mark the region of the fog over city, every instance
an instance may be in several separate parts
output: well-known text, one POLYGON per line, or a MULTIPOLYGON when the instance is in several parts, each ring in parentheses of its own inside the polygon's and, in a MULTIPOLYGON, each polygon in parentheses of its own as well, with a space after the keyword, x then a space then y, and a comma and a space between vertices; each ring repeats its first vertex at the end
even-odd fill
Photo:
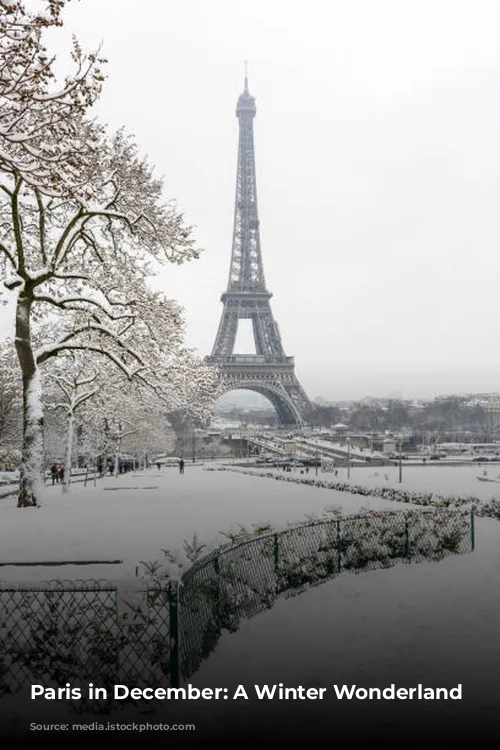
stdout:
MULTIPOLYGON (((248 60, 249 87, 256 100, 255 138, 261 237, 266 281, 287 354, 295 357, 296 373, 309 396, 336 400, 396 394, 409 398, 443 393, 500 391, 500 360, 496 339, 499 314, 500 230, 500 5, 494 1, 426 0, 402 3, 395 0, 337 2, 281 0, 123 0, 119 2, 87 1, 69 6, 65 29, 49 36, 65 61, 73 31, 86 49, 102 44, 109 61, 107 82, 95 113, 113 128, 125 126, 165 179, 166 194, 178 202, 204 251, 199 261, 165 269, 155 283, 186 307, 187 343, 204 355, 211 352, 222 309, 220 297, 227 284, 231 247, 238 130, 234 107, 243 88, 244 60, 248 60)), ((243 329, 236 350, 251 353, 249 329, 243 329)), ((3 307, 1 333, 11 334, 8 310, 3 307)))

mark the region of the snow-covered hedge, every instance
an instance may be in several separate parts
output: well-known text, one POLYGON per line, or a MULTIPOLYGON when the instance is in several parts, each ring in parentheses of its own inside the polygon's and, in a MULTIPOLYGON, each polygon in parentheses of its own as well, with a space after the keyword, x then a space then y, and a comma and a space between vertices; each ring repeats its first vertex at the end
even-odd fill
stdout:
POLYGON ((475 510, 477 516, 492 518, 500 521, 500 501, 493 497, 488 501, 481 501, 475 510))

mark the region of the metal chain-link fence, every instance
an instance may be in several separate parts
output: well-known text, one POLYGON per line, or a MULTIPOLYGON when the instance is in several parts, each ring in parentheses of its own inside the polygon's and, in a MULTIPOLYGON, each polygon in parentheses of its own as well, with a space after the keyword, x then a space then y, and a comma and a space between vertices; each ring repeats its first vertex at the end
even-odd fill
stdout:
POLYGON ((268 534, 223 547, 202 558, 184 574, 180 594, 180 604, 182 616, 182 633, 180 653, 181 671, 184 677, 190 677, 215 647, 222 631, 236 632, 241 618, 249 618, 272 605, 279 596, 295 596, 309 586, 317 585, 346 571, 358 573, 379 568, 389 567, 399 562, 438 561, 451 554, 460 554, 472 551, 474 547, 474 516, 471 512, 441 509, 410 512, 389 511, 310 522, 281 532, 268 534))
MULTIPOLYGON (((112 692, 112 685, 178 687, 181 675, 189 678, 214 649, 223 631, 236 632, 242 617, 249 618, 272 605, 279 596, 295 596, 309 586, 315 586, 345 571, 360 572, 392 566, 398 562, 438 561, 448 555, 466 553, 474 550, 474 515, 465 511, 434 509, 414 512, 388 511, 309 522, 279 532, 254 537, 221 547, 200 559, 183 575, 179 586, 174 582, 142 588, 138 582, 128 588, 97 581, 65 581, 28 585, 0 584, 0 693, 15 692, 27 684, 43 684, 49 686, 85 684, 91 682, 112 692)), ((79 709, 86 710, 86 701, 79 701, 79 709)))
MULTIPOLYGON (((143 589, 137 586, 122 589, 107 582, 87 581, 59 581, 22 585, 0 585, 0 694, 17 692, 23 685, 40 684, 51 686, 70 684, 74 686, 85 685, 91 682, 112 692, 112 685, 119 684, 138 686, 170 686, 172 675, 177 675, 171 659, 177 645, 177 634, 170 621, 177 620, 177 585, 143 589)), ((86 703, 80 701, 79 705, 84 711, 86 703)))

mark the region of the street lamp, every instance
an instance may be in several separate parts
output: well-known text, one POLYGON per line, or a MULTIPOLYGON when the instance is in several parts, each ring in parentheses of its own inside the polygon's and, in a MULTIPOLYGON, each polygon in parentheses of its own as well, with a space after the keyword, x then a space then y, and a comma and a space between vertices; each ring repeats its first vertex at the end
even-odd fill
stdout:
POLYGON ((399 445, 399 483, 402 483, 402 446, 403 436, 399 435, 398 437, 399 445))

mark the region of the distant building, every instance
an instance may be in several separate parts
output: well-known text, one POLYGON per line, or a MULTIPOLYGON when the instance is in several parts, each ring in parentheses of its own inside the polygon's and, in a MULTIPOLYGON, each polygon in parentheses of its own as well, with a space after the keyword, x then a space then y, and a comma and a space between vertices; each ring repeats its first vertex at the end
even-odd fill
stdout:
POLYGON ((484 407, 487 423, 489 427, 496 428, 500 427, 500 400, 495 400, 497 401, 492 401, 486 404, 484 407))
POLYGON ((284 451, 289 454, 294 455, 297 451, 297 444, 293 441, 284 441, 282 444, 284 451))
POLYGON ((386 438, 383 442, 383 453, 386 454, 393 454, 396 450, 396 442, 395 440, 390 438, 386 438))

